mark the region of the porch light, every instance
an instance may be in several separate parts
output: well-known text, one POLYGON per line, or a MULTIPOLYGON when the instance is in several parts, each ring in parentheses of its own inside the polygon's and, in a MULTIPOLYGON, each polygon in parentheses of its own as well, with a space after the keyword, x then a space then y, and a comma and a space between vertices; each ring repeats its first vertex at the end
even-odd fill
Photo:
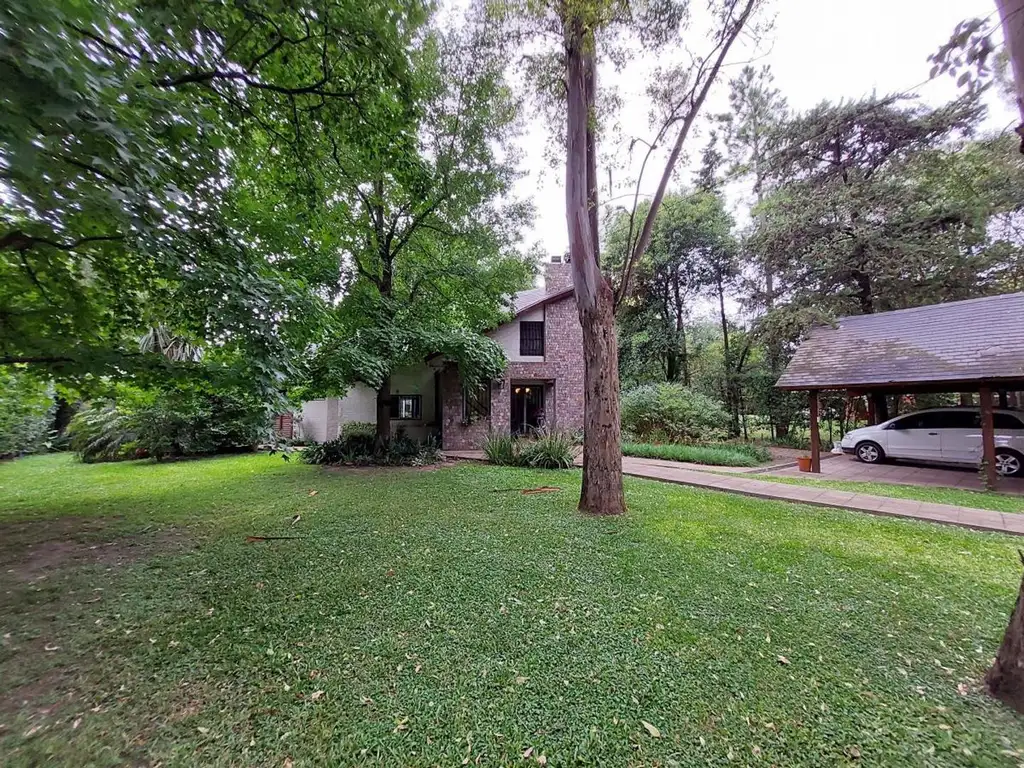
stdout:
POLYGON ((525 391, 528 395, 531 391, 531 390, 528 386, 525 390, 525 391))
POLYGON ((516 387, 515 389, 515 393, 518 394, 521 392, 521 388, 520 387, 516 387))

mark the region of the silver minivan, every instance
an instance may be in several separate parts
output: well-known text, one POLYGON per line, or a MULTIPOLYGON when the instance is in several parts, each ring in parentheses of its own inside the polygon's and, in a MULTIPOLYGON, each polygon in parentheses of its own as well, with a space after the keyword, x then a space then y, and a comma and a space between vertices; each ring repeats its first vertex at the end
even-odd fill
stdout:
MULTIPOLYGON (((980 409, 968 407, 949 407, 924 410, 894 418, 877 425, 852 430, 844 436, 841 445, 844 452, 852 454, 865 463, 879 463, 887 458, 902 459, 961 465, 980 465, 982 458, 982 443, 980 409)), ((1015 410, 995 409, 993 413, 996 449, 996 471, 1003 476, 1024 476, 1024 413, 1015 410)))

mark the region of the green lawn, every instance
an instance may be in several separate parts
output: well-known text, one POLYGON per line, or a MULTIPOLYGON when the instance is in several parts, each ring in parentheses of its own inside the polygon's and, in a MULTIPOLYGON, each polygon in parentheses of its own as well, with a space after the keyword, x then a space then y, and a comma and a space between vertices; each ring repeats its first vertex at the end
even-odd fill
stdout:
POLYGON ((915 500, 992 510, 1011 513, 1024 513, 1024 497, 1017 495, 1001 494, 951 488, 853 481, 829 480, 799 477, 787 477, 758 474, 755 479, 798 485, 816 486, 872 495, 915 500))
POLYGON ((58 765, 539 765, 671 766, 676 765, 1017 765, 1024 754, 1024 720, 983 695, 978 684, 1001 636, 1019 579, 1018 539, 845 512, 779 504, 639 480, 626 481, 631 513, 619 519, 587 519, 575 511, 579 472, 540 472, 467 464, 442 469, 332 472, 263 455, 166 464, 77 465, 64 455, 0 464, 0 762, 5 766, 58 765), (256 534, 301 536, 298 540, 245 543, 256 534), (562 492, 523 496, 515 488, 561 486, 562 492))

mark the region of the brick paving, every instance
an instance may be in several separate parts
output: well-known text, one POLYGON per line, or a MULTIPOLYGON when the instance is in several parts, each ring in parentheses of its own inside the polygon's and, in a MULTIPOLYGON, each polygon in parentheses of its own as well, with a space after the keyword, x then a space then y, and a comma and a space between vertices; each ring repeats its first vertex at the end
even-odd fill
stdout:
MULTIPOLYGON (((761 480, 747 473, 726 474, 709 471, 723 468, 703 467, 699 470, 674 462, 623 457, 623 472, 627 475, 711 490, 735 493, 765 499, 851 510, 872 514, 921 520, 943 524, 955 525, 980 530, 1024 536, 1024 515, 913 500, 884 497, 818 487, 793 485, 761 480)), ((449 458, 479 460, 485 459, 481 451, 445 451, 449 458)))

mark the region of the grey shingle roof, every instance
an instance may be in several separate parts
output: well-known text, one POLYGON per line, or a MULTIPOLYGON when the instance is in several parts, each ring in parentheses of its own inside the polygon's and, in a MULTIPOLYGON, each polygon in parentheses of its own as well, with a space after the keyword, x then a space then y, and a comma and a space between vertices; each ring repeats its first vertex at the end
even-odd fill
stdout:
POLYGON ((1024 292, 839 319, 835 327, 815 327, 802 343, 776 386, 787 389, 838 388, 891 384, 964 381, 973 382, 997 379, 1024 379, 1024 292))
POLYGON ((524 311, 545 302, 561 298, 572 292, 572 288, 568 288, 551 292, 547 292, 545 288, 541 287, 518 292, 513 297, 514 312, 517 316, 524 311))

